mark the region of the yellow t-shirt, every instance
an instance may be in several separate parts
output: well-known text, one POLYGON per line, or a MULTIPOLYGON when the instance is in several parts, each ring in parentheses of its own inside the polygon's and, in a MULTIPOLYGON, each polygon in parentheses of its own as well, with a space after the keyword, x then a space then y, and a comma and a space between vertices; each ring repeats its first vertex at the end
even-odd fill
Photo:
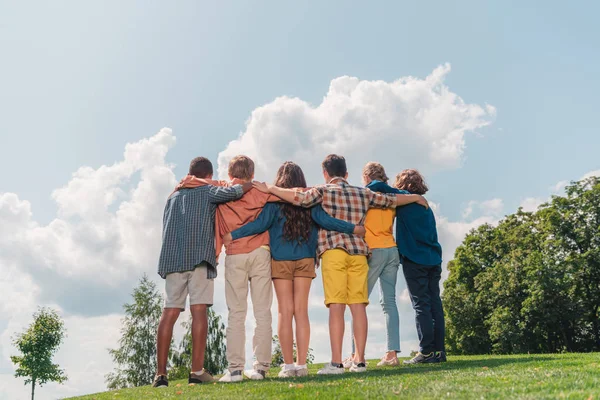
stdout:
POLYGON ((365 223, 365 230, 366 228, 365 240, 370 249, 387 248, 395 247, 396 245, 393 234, 393 224, 396 212, 394 208, 383 209, 373 208, 367 212, 365 223))

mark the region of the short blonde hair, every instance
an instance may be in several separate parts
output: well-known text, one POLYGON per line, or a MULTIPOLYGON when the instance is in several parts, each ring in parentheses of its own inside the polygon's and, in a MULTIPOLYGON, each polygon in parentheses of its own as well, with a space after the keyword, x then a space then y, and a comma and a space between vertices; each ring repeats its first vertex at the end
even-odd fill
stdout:
POLYGON ((414 169, 406 169, 399 173, 396 177, 396 179, 393 185, 396 188, 402 190, 406 190, 414 194, 424 195, 429 189, 428 188, 423 177, 418 170, 414 169))
POLYGON ((235 178, 243 180, 252 180, 254 173, 254 163, 248 156, 243 155, 236 156, 230 161, 228 169, 228 173, 231 178, 235 178))
POLYGON ((368 162, 363 169, 363 177, 372 180, 376 180, 387 183, 389 179, 386 174, 384 167, 380 163, 374 162, 368 162))

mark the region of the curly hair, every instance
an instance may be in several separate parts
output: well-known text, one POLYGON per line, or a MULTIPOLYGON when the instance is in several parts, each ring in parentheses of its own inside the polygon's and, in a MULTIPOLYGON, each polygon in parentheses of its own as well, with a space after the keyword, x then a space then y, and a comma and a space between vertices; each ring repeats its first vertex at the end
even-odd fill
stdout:
POLYGON ((384 167, 380 163, 374 162, 368 162, 363 169, 363 178, 370 181, 377 180, 382 182, 387 183, 389 179, 386 174, 384 167))
POLYGON ((422 175, 415 169, 407 169, 397 174, 395 182, 392 186, 398 189, 402 190, 406 190, 414 194, 423 195, 429 190, 422 175))
MULTIPOLYGON (((283 236, 286 241, 308 241, 313 224, 310 210, 299 207, 289 204, 281 204, 282 212, 286 219, 283 228, 283 236)), ((286 188, 307 187, 305 177, 301 168, 296 164, 290 161, 285 161, 278 170, 274 185, 279 187, 286 188)))

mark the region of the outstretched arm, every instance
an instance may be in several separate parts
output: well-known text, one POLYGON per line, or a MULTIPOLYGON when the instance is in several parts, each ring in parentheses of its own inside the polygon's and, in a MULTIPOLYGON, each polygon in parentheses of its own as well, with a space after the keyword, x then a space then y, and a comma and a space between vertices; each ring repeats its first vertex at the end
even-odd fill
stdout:
POLYGON ((225 236, 226 245, 230 235, 232 240, 236 240, 245 237, 258 234, 268 230, 274 222, 278 208, 275 204, 266 204, 262 211, 255 220, 244 225, 225 236))
POLYGON ((316 188, 312 188, 305 191, 294 189, 285 189, 272 185, 263 183, 255 182, 254 187, 259 190, 266 193, 270 193, 289 203, 307 208, 314 206, 322 201, 322 193, 316 188))
POLYGON ((236 200, 242 197, 243 194, 252 189, 252 184, 253 183, 249 182, 242 185, 234 185, 230 187, 226 187, 212 186, 209 190, 209 201, 216 204, 236 200))
POLYGON ((424 197, 419 195, 409 194, 383 194, 377 193, 367 189, 368 194, 370 203, 370 207, 385 208, 407 205, 415 202, 427 208, 428 208, 428 204, 424 197))
POLYGON ((360 235, 361 231, 360 227, 363 229, 365 228, 342 220, 335 218, 330 215, 324 210, 320 204, 311 208, 311 216, 314 222, 326 230, 339 232, 349 234, 355 233, 360 235), (357 233, 356 228, 359 228, 357 233))

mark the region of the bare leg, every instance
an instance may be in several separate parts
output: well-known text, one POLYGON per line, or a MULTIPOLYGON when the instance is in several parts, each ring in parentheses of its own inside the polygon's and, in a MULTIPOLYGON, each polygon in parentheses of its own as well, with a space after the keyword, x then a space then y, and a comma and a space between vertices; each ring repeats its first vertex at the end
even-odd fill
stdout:
POLYGON ((278 303, 278 336, 285 364, 293 364, 293 334, 292 323, 294 312, 294 288, 292 280, 280 279, 274 279, 273 281, 278 303))
POLYGON ((366 304, 352 304, 349 305, 352 315, 354 334, 356 349, 354 357, 356 363, 365 362, 365 350, 368 328, 368 324, 366 312, 366 304))
POLYGON ((200 304, 198 305, 193 305, 190 307, 192 318, 192 371, 197 372, 202 370, 204 363, 205 351, 206 347, 208 323, 207 318, 207 305, 200 304))
POLYGON ((310 325, 308 313, 308 298, 312 282, 312 278, 306 278, 298 277, 294 279, 294 314, 297 348, 297 356, 296 361, 298 365, 306 365, 306 361, 307 357, 310 339, 310 325))
POLYGON ((175 324, 181 311, 179 308, 164 308, 159 324, 157 338, 157 375, 167 375, 167 363, 168 355, 172 338, 174 324, 175 324))
POLYGON ((344 304, 329 304, 329 323, 330 341, 332 352, 332 361, 330 362, 340 364, 342 360, 342 348, 344 332, 344 316, 346 305, 344 304))

